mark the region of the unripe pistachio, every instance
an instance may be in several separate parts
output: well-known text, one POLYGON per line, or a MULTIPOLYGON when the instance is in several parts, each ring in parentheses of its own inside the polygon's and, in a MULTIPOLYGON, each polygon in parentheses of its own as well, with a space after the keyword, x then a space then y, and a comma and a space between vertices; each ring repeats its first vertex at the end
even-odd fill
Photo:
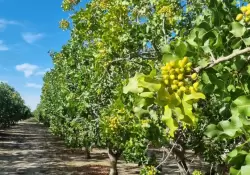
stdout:
POLYGON ((164 71, 168 70, 166 66, 164 66, 160 68, 162 69, 160 70, 164 71))
POLYGON ((185 90, 187 89, 183 86, 179 88, 181 89, 180 90, 183 92, 187 91, 185 90))
POLYGON ((180 68, 184 68, 185 64, 182 60, 179 60, 178 64, 180 68))
POLYGON ((199 82, 195 82, 193 85, 194 89, 197 90, 199 85, 199 82))
POLYGON ((244 6, 239 9, 243 12, 241 13, 245 13, 247 11, 247 7, 245 6, 244 6))
POLYGON ((179 74, 178 76, 178 80, 182 80, 184 78, 183 74, 179 74))
POLYGON ((188 62, 188 58, 186 57, 184 57, 183 60, 182 60, 184 65, 188 62))
POLYGON ((191 77, 194 81, 197 77, 197 73, 193 73, 191 76, 191 77))
POLYGON ((164 80, 164 82, 167 86, 169 84, 169 80, 164 80))
POLYGON ((169 79, 169 75, 163 75, 164 80, 165 79, 169 79))
POLYGON ((192 63, 190 61, 188 64, 187 62, 187 67, 191 67, 192 65, 192 63))
MULTIPOLYGON (((250 10, 247 10, 245 14, 245 15, 249 16, 250 14, 250 10)), ((238 15, 237 14, 237 16, 238 16, 238 15)))
POLYGON ((172 90, 175 90, 179 87, 177 85, 171 85, 172 90))
POLYGON ((184 82, 180 81, 178 84, 179 88, 180 87, 184 85, 184 82))
POLYGON ((172 67, 175 66, 175 62, 173 61, 171 61, 170 64, 172 67))
POLYGON ((174 80, 175 79, 175 75, 171 74, 170 77, 170 79, 174 80))
POLYGON ((176 68, 175 71, 176 73, 180 73, 180 69, 178 68, 176 68))
POLYGON ((249 22, 250 21, 250 17, 246 17, 245 20, 245 22, 249 22))
POLYGON ((175 70, 176 69, 171 69, 169 72, 172 74, 174 74, 175 70))
POLYGON ((173 80, 173 84, 177 85, 179 83, 178 80, 173 80))
POLYGON ((188 66, 186 69, 187 72, 190 72, 191 70, 190 66, 189 68, 188 66))

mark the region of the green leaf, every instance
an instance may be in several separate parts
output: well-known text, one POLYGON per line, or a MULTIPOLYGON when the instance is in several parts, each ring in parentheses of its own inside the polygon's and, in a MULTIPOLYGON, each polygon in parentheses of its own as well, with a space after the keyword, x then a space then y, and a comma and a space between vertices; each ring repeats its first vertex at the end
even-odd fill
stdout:
POLYGON ((143 92, 139 94, 139 96, 147 98, 153 98, 154 96, 154 92, 143 92))
POLYGON ((167 125, 169 129, 169 133, 171 137, 175 137, 174 136, 175 131, 178 129, 178 124, 172 117, 172 111, 167 104, 164 109, 164 115, 162 117, 162 121, 166 122, 166 126, 167 125))
POLYGON ((237 22, 233 22, 231 23, 232 29, 230 32, 236 37, 242 37, 244 34, 246 30, 246 29, 241 23, 237 22))
POLYGON ((170 53, 172 52, 170 46, 171 45, 164 45, 161 49, 161 53, 163 54, 170 53))
POLYGON ((235 167, 235 168, 239 168, 240 167, 244 164, 246 155, 249 154, 245 151, 240 149, 241 148, 237 148, 235 149, 230 153, 232 153, 230 157, 229 155, 226 160, 228 164, 235 167))
POLYGON ((243 41, 247 47, 248 46, 250 45, 250 37, 248 38, 243 38, 243 41))
POLYGON ((185 101, 182 101, 182 104, 185 115, 185 118, 183 120, 188 124, 193 125, 195 122, 195 117, 192 111, 193 110, 193 106, 185 101))
POLYGON ((232 167, 230 167, 230 175, 241 175, 240 172, 240 170, 238 170, 232 167))
POLYGON ((207 73, 208 72, 206 72, 202 73, 202 74, 201 78, 202 76, 202 81, 206 84, 212 84, 212 83, 207 73))
POLYGON ((181 58, 185 56, 187 51, 187 47, 185 43, 181 41, 179 41, 175 48, 175 52, 178 57, 181 58))
POLYGON ((241 175, 249 175, 250 173, 250 165, 244 165, 246 166, 242 166, 241 169, 241 175))
POLYGON ((202 67, 206 67, 209 63, 210 62, 206 59, 202 59, 198 61, 198 65, 202 67))
POLYGON ((162 60, 164 64, 170 61, 175 61, 179 59, 181 59, 177 56, 169 53, 165 54, 164 53, 162 60))
POLYGON ((222 38, 220 32, 218 30, 214 30, 212 31, 216 38, 216 41, 213 46, 216 48, 217 48, 221 47, 223 43, 222 42, 222 38))
POLYGON ((135 112, 136 116, 140 117, 141 116, 144 114, 148 114, 150 112, 147 110, 143 109, 139 107, 134 107, 133 110, 135 112))
POLYGON ((213 51, 211 50, 210 45, 210 40, 209 39, 207 40, 206 41, 202 47, 202 48, 205 53, 209 53, 213 51))
POLYGON ((245 159, 245 164, 246 164, 250 165, 250 154, 247 154, 246 158, 245 159))
POLYGON ((169 105, 169 107, 173 108, 180 105, 181 104, 181 100, 177 93, 172 93, 174 94, 169 95, 167 101, 168 99, 169 105))
POLYGON ((241 121, 239 117, 235 116, 230 118, 231 121, 227 121, 229 120, 219 122, 219 124, 217 125, 212 124, 207 127, 206 130, 205 135, 206 135, 211 138, 216 137, 226 138, 228 137, 233 138, 237 136, 237 132, 241 132, 241 127, 243 126, 241 121))
POLYGON ((194 92, 196 93, 192 93, 188 95, 184 94, 183 98, 183 102, 184 101, 186 102, 190 100, 205 99, 205 95, 202 93, 194 92))
POLYGON ((231 106, 231 109, 232 115, 237 116, 242 115, 240 116, 247 117, 245 116, 250 116, 250 95, 246 96, 241 96, 239 97, 235 100, 233 102, 231 106))
POLYGON ((196 47, 200 45, 201 43, 201 39, 199 38, 203 38, 203 36, 206 32, 206 30, 201 28, 194 28, 190 33, 189 37, 187 41, 190 45, 196 47))
POLYGON ((176 107, 173 109, 173 111, 175 115, 179 120, 183 120, 185 116, 184 115, 181 109, 182 108, 176 107))
POLYGON ((139 79, 138 82, 139 87, 143 87, 149 89, 149 91, 154 92, 158 91, 161 87, 161 83, 158 81, 150 77, 145 76, 145 77, 139 79))
POLYGON ((227 157, 228 156, 232 158, 237 156, 238 152, 238 151, 239 150, 235 149, 229 153, 228 153, 227 157))
POLYGON ((235 38, 232 40, 231 47, 234 49, 236 49, 240 47, 242 43, 243 42, 241 38, 235 38))
POLYGON ((211 138, 213 138, 219 135, 220 135, 221 131, 216 128, 218 127, 214 124, 209 124, 211 125, 208 125, 204 134, 208 137, 211 138))
POLYGON ((127 94, 129 92, 135 93, 139 93, 143 92, 143 88, 141 87, 139 87, 138 82, 138 78, 142 76, 142 74, 136 74, 133 78, 129 78, 129 82, 127 86, 123 87, 123 93, 127 94))
POLYGON ((240 121, 238 117, 231 117, 231 122, 229 121, 221 121, 219 124, 219 125, 223 130, 224 131, 220 134, 226 134, 227 136, 234 137, 236 133, 236 132, 240 130, 240 127, 242 127, 242 123, 240 121))

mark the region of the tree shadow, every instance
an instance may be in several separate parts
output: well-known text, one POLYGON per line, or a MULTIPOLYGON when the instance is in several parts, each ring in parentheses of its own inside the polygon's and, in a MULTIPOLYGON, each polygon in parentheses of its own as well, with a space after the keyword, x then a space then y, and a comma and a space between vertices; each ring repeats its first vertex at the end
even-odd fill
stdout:
MULTIPOLYGON (((63 141, 53 136, 47 131, 48 129, 42 125, 30 122, 23 122, 18 125, 14 126, 9 129, 0 132, 0 175, 9 174, 7 175, 17 174, 32 175, 36 174, 53 175, 68 175, 66 174, 74 175, 101 175, 108 174, 109 166, 109 160, 105 151, 95 150, 91 153, 91 159, 85 159, 85 152, 80 149, 69 149, 65 147, 63 141)), ((118 166, 121 174, 133 174, 137 170, 129 167, 122 163, 118 166)))

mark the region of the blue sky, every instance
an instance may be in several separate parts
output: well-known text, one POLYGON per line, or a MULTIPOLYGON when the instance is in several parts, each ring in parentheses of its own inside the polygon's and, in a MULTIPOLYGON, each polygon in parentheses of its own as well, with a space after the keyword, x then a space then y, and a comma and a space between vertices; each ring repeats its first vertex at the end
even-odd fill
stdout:
POLYGON ((61 30, 58 26, 61 19, 68 17, 68 13, 62 11, 61 6, 61 0, 21 0, 23 1, 15 0, 0 0, 0 81, 6 82, 15 88, 21 95, 27 104, 33 110, 39 102, 43 80, 43 74, 52 67, 53 67, 52 60, 48 53, 49 50, 59 51, 62 45, 66 43, 69 38, 69 33, 61 30))

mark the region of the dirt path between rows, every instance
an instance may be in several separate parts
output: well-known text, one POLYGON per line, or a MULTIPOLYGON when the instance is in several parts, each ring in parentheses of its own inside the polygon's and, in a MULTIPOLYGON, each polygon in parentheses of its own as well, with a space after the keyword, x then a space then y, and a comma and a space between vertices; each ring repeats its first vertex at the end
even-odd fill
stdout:
MULTIPOLYGON (((72 151, 64 146, 63 142, 51 135, 46 127, 33 121, 25 121, 17 123, 19 124, 7 130, 0 130, 0 175, 17 175, 21 174, 26 175, 106 175, 109 167, 108 159, 105 150, 94 150, 91 154, 92 158, 89 160, 84 159, 84 151, 72 151)), ((126 164, 123 162, 119 162, 119 168, 120 174, 129 175, 138 174, 138 166, 131 164, 126 164)))
MULTIPOLYGON (((88 160, 85 157, 84 151, 73 149, 67 149, 61 140, 51 135, 46 127, 41 124, 38 124, 36 121, 28 120, 17 123, 17 125, 5 130, 0 130, 0 175, 107 175, 109 168, 109 160, 106 151, 104 150, 93 149, 91 153, 92 158, 88 160)), ((119 161, 118 165, 119 171, 119 175, 134 175, 139 174, 139 167, 134 164, 127 164, 123 161, 119 161)), ((176 161, 171 156, 162 168, 164 175, 179 175, 178 167, 176 165, 176 161)), ((191 169, 204 168, 204 163, 202 166, 199 159, 194 159, 191 169)), ((190 154, 190 158, 192 158, 193 154, 190 154)), ((160 153, 158 157, 162 157, 160 153)))

